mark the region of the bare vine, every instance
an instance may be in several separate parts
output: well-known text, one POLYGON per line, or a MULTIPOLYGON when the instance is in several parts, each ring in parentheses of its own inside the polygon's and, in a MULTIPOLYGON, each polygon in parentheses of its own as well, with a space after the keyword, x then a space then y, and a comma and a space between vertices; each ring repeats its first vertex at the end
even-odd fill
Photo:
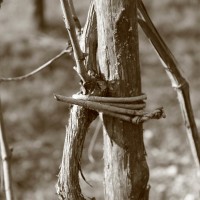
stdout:
MULTIPOLYGON (((7 78, 0 78, 0 82, 17 81, 23 80, 33 76, 42 70, 47 67, 66 53, 73 54, 76 64, 75 69, 82 81, 82 87, 80 93, 73 96, 72 98, 59 95, 55 95, 56 100, 74 105, 70 112, 69 124, 67 128, 62 161, 56 189, 60 199, 64 200, 68 199, 73 200, 85 200, 79 184, 79 174, 81 171, 81 159, 83 146, 87 130, 90 124, 97 116, 98 112, 136 124, 142 123, 150 119, 157 119, 164 118, 165 114, 162 107, 149 112, 143 110, 147 104, 143 101, 147 98, 145 94, 135 97, 118 98, 106 97, 107 93, 107 83, 100 77, 99 68, 96 59, 97 45, 97 28, 96 15, 93 0, 91 2, 86 23, 82 31, 81 25, 76 13, 72 0, 60 0, 64 21, 70 41, 71 48, 62 51, 52 59, 31 72, 22 76, 7 78)), ((154 47, 158 54, 169 77, 174 88, 176 89, 191 146, 192 152, 198 167, 200 162, 200 140, 197 128, 195 122, 192 108, 190 100, 189 88, 189 84, 181 74, 177 66, 175 59, 156 29, 147 12, 141 0, 138 0, 138 22, 154 47)), ((3 161, 4 177, 4 181, 7 200, 13 200, 13 195, 11 181, 10 159, 11 154, 6 141, 1 104, 0 101, 0 134, 1 156, 3 161)), ((147 189, 145 200, 148 200, 149 188, 147 189)), ((0 0, 0 6, 3 1, 0 0)))
POLYGON ((184 78, 179 70, 176 62, 171 52, 161 37, 150 18, 148 14, 142 1, 143 0, 139 0, 138 3, 139 18, 138 21, 144 32, 154 47, 169 78, 172 84, 172 86, 177 92, 178 98, 183 116, 184 122, 188 136, 188 137, 195 162, 199 171, 200 168, 200 138, 195 121, 192 107, 190 99, 189 85, 185 78, 184 78))
POLYGON ((17 81, 21 81, 25 79, 27 79, 33 76, 47 67, 49 67, 53 62, 57 60, 65 54, 70 52, 67 51, 69 50, 64 50, 62 51, 57 55, 50 60, 45 63, 37 68, 31 72, 27 74, 20 76, 16 77, 0 78, 0 83, 3 82, 17 81))
POLYGON ((4 125, 3 114, 1 102, 1 98, 0 100, 0 148, 2 161, 3 169, 3 181, 5 190, 6 200, 13 200, 14 198, 12 186, 12 182, 11 167, 11 151, 9 148, 6 136, 5 128, 4 125))

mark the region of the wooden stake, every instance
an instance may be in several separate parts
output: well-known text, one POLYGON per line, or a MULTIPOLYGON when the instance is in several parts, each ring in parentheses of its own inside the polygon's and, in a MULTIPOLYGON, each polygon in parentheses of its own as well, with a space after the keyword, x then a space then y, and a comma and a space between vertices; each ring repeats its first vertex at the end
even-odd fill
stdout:
MULTIPOLYGON (((137 0, 117 0, 113 1, 109 0, 95 0, 97 21, 98 43, 98 55, 100 68, 100 72, 106 80, 108 84, 108 94, 112 97, 128 97, 141 95, 141 84, 139 60, 137 18, 137 0)), ((146 190, 149 174, 149 172, 146 160, 146 155, 143 140, 143 130, 142 125, 136 125, 111 117, 102 114, 104 137, 104 160, 105 164, 104 169, 104 184, 105 200, 126 200, 130 199, 139 200, 143 200, 146 190)))

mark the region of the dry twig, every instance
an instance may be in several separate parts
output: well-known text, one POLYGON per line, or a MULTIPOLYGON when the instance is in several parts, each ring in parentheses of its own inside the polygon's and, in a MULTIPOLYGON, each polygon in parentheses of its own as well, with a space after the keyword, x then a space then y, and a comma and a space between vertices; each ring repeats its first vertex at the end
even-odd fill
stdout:
POLYGON ((116 107, 129 109, 136 110, 140 110, 145 108, 146 107, 146 103, 144 102, 143 102, 139 104, 140 103, 134 104, 129 104, 122 102, 124 103, 103 103, 106 105, 115 106, 116 107))
POLYGON ((20 81, 31 77, 34 76, 34 75, 42 70, 47 67, 62 56, 66 53, 68 53, 67 49, 60 52, 60 53, 50 60, 36 69, 29 73, 22 76, 17 77, 1 78, 0 77, 0 82, 18 81, 20 81))
POLYGON ((3 176, 5 191, 6 196, 6 200, 12 200, 14 199, 12 187, 11 169, 11 163, 10 165, 11 156, 11 152, 8 146, 8 143, 7 143, 5 131, 3 117, 3 113, 1 103, 1 98, 0 100, 0 147, 2 160, 3 166, 3 176))
POLYGON ((60 0, 62 10, 65 24, 67 30, 69 35, 71 44, 73 49, 75 61, 76 63, 76 70, 78 74, 83 82, 84 83, 89 80, 89 77, 86 71, 84 63, 85 57, 84 53, 81 50, 78 39, 76 34, 75 27, 76 27, 75 24, 74 20, 72 16, 72 12, 68 0, 60 0))
POLYGON ((84 100, 71 98, 72 97, 67 97, 60 95, 54 95, 54 96, 57 101, 61 101, 66 103, 73 104, 85 107, 86 108, 94 110, 100 112, 112 112, 127 115, 139 116, 143 116, 144 114, 148 114, 145 111, 141 110, 134 110, 123 108, 113 106, 100 103, 91 101, 84 100))
POLYGON ((151 119, 158 119, 165 118, 166 116, 163 110, 163 108, 158 108, 154 110, 145 114, 142 116, 137 116, 133 117, 128 115, 111 112, 106 111, 102 112, 106 115, 120 119, 125 121, 130 122, 134 124, 139 124, 147 121, 151 119))
POLYGON ((192 108, 190 99, 189 84, 181 74, 178 68, 175 60, 171 52, 159 34, 149 16, 143 4, 142 0, 139 0, 138 3, 139 17, 138 21, 144 32, 154 47, 160 58, 167 74, 168 75, 173 87, 177 90, 178 98, 183 116, 184 121, 191 147, 192 153, 198 168, 200 167, 200 140, 199 135, 195 121, 192 108))
POLYGON ((142 100, 146 100, 147 98, 148 97, 144 94, 139 96, 133 97, 106 97, 96 96, 82 95, 76 94, 74 95, 73 96, 74 100, 75 99, 91 101, 97 102, 114 103, 119 103, 123 102, 124 103, 130 103, 142 100))
POLYGON ((163 108, 158 108, 151 112, 147 112, 142 110, 134 110, 116 107, 115 106, 107 105, 101 103, 84 100, 76 99, 59 95, 54 95, 55 99, 66 103, 78 105, 95 111, 102 112, 107 115, 111 116, 136 124, 142 123, 148 120, 152 119, 156 119, 165 118, 165 114, 164 113, 163 108))

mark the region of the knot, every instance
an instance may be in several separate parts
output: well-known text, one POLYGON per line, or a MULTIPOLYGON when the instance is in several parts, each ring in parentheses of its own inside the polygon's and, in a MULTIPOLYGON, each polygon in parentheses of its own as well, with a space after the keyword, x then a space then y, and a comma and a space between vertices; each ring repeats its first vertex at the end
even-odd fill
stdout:
POLYGON ((165 115, 164 110, 162 106, 161 108, 157 108, 154 110, 145 114, 142 116, 137 116, 133 118, 132 119, 132 123, 133 123, 137 124, 142 123, 151 119, 155 119, 166 118, 166 113, 165 115))
POLYGON ((59 95, 54 95, 54 96, 56 100, 71 104, 82 106, 88 109, 94 110, 98 112, 101 112, 107 115, 114 117, 130 122, 134 124, 138 124, 142 123, 151 119, 156 119, 165 118, 166 116, 164 112, 163 107, 154 109, 153 111, 144 111, 146 104, 145 100, 147 99, 147 96, 144 94, 138 96, 132 97, 104 97, 96 96, 82 95, 78 95, 76 94, 71 97, 67 97, 59 95))

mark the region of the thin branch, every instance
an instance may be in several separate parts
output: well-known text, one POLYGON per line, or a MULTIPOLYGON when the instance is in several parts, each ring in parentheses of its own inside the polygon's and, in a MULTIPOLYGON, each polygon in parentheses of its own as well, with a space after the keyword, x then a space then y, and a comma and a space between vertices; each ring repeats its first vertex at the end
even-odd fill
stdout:
POLYGON ((69 35, 71 44, 72 44, 74 55, 75 60, 76 64, 76 70, 78 74, 81 78, 83 82, 84 83, 88 81, 89 79, 89 77, 86 71, 84 64, 85 55, 84 54, 81 50, 77 36, 76 37, 75 24, 72 15, 71 9, 69 4, 68 0, 60 0, 62 10, 64 18, 65 25, 69 35))
POLYGON ((131 103, 136 101, 145 100, 147 99, 147 96, 144 94, 139 96, 133 97, 106 97, 96 96, 80 95, 80 94, 78 95, 77 94, 73 95, 73 98, 76 99, 91 101, 99 102, 112 103, 131 103))
POLYGON ((9 148, 7 143, 5 131, 3 117, 3 113, 1 103, 1 98, 0 100, 0 146, 1 154, 3 165, 3 176, 5 191, 6 196, 6 200, 12 200, 14 199, 12 187, 11 169, 10 158, 11 160, 11 152, 9 148))
POLYGON ((85 108, 100 112, 102 112, 106 115, 107 115, 121 119, 125 121, 132 122, 130 123, 137 124, 142 123, 148 120, 152 119, 156 119, 165 118, 166 116, 164 112, 162 107, 160 108, 158 108, 150 112, 145 112, 142 110, 132 110, 121 108, 116 107, 108 105, 105 105, 100 103, 83 100, 79 100, 71 98, 72 97, 67 97, 59 95, 54 95, 54 98, 58 101, 64 102, 66 103, 73 104, 84 107, 85 108))
POLYGON ((109 105, 108 104, 112 106, 123 108, 132 109, 133 110, 144 109, 146 105, 146 103, 142 103, 138 104, 140 103, 136 104, 129 104, 122 102, 124 103, 104 103, 105 105, 109 105))
POLYGON ((158 108, 154 110, 153 111, 143 115, 144 116, 137 116, 133 118, 132 119, 132 123, 138 124, 143 123, 151 119, 155 119, 166 118, 166 116, 164 112, 163 108, 158 108))
POLYGON ((94 110, 100 112, 111 112, 123 114, 127 115, 138 116, 142 116, 146 114, 148 113, 142 110, 134 110, 123 108, 121 108, 113 106, 103 104, 96 102, 89 101, 85 100, 75 99, 70 97, 66 97, 61 95, 54 95, 55 99, 58 101, 64 102, 66 103, 73 104, 85 107, 86 108, 94 110))
POLYGON ((19 81, 29 78, 33 76, 39 72, 47 67, 62 56, 69 51, 65 50, 64 50, 60 52, 60 53, 50 60, 36 69, 29 73, 22 76, 14 77, 4 78, 0 78, 0 82, 18 81, 19 81))
POLYGON ((113 117, 129 122, 133 123, 134 124, 139 124, 147 121, 151 119, 158 119, 165 118, 166 116, 163 110, 163 108, 158 108, 142 116, 137 116, 133 117, 131 116, 118 113, 111 112, 107 111, 103 111, 103 114, 113 117))
POLYGON ((199 135, 195 121, 192 107, 190 99, 189 84, 181 74, 178 68, 175 60, 171 52, 159 34, 149 16, 141 0, 138 1, 138 6, 140 17, 138 21, 144 32, 154 47, 159 56, 166 71, 166 72, 170 79, 173 87, 177 90, 178 98, 183 116, 191 148, 197 167, 200 168, 200 139, 199 135))

